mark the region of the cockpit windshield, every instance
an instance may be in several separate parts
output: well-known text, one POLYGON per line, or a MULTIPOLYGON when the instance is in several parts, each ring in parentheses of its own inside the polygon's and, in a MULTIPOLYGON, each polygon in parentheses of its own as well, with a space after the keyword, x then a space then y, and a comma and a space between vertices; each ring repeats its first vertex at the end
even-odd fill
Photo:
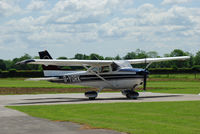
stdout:
POLYGON ((90 69, 94 72, 99 74, 100 73, 106 73, 119 70, 121 68, 132 68, 131 64, 127 61, 119 60, 121 61, 114 61, 111 65, 107 66, 99 66, 93 67, 90 69))
POLYGON ((127 61, 121 60, 117 61, 114 61, 114 63, 115 63, 122 68, 132 68, 131 64, 127 61))

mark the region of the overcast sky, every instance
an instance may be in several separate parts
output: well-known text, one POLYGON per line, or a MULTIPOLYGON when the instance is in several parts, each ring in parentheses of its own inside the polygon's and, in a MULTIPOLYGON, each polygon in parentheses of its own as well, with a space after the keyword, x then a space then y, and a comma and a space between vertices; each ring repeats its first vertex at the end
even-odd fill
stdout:
POLYGON ((72 57, 77 53, 83 53, 88 54, 93 53, 97 53, 104 56, 115 56, 118 54, 123 57, 128 52, 134 51, 138 48, 147 51, 157 51, 161 56, 166 53, 170 53, 174 49, 178 48, 189 52, 194 53, 200 50, 200 0, 0 0, 0 59, 11 59, 15 57, 19 57, 27 53, 33 56, 36 56, 38 51, 43 50, 49 50, 53 57, 65 56, 72 57))

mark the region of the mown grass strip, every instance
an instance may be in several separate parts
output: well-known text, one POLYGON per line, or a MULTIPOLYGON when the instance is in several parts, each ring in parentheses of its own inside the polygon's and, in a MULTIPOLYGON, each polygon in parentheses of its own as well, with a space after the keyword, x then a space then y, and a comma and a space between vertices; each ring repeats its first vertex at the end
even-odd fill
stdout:
POLYGON ((176 79, 200 79, 200 73, 198 73, 194 74, 196 73, 190 74, 185 73, 181 74, 176 74, 170 73, 168 74, 150 74, 149 77, 152 78, 161 78, 176 79))
POLYGON ((200 92, 200 82, 198 81, 178 81, 174 80, 176 81, 151 81, 147 83, 147 87, 151 88, 152 89, 148 91, 154 92, 167 93, 172 93, 189 94, 199 94, 200 92), (153 89, 154 88, 156 89, 153 89))
MULTIPOLYGON (((92 88, 75 85, 70 85, 53 83, 45 81, 24 81, 24 79, 14 78, 8 78, 4 79, 0 79, 0 94, 31 94, 50 93, 67 93, 84 92, 90 90, 97 90, 93 88, 92 88)), ((176 93, 195 94, 199 94, 200 92, 200 81, 196 80, 191 80, 187 81, 178 79, 149 79, 147 83, 147 91, 153 92, 170 93, 176 93)), ((114 90, 102 90, 105 91, 116 91, 114 90)))
POLYGON ((53 83, 46 81, 25 81, 25 79, 15 78, 3 78, 5 79, 0 79, 0 87, 21 87, 36 88, 84 88, 83 86, 73 85, 63 84, 53 83))
POLYGON ((135 134, 196 134, 200 134, 200 128, 199 126, 200 122, 200 101, 191 101, 189 102, 156 102, 134 103, 123 103, 101 104, 78 104, 74 105, 70 104, 66 105, 59 105, 27 106, 7 106, 10 108, 18 110, 26 113, 32 116, 49 119, 49 120, 64 121, 68 121, 77 122, 82 124, 86 124, 92 127, 98 128, 102 128, 113 129, 119 131, 135 134))

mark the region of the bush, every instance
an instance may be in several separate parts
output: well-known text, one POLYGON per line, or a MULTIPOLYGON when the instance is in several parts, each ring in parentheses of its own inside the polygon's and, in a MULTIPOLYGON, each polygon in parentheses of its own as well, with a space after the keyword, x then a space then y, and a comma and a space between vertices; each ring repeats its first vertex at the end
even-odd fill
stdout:
POLYGON ((18 71, 15 69, 11 69, 10 68, 9 73, 14 73, 18 71))
POLYGON ((200 65, 194 65, 192 68, 192 70, 196 71, 200 71, 200 65))
POLYGON ((168 74, 175 73, 173 74, 180 73, 194 73, 195 71, 190 68, 150 68, 149 70, 150 74, 168 74))
POLYGON ((2 71, 0 74, 0 78, 16 77, 28 77, 26 78, 35 77, 43 77, 43 71, 31 70, 23 70, 17 71, 14 69, 7 71, 2 71))
POLYGON ((178 67, 174 65, 172 67, 173 70, 178 70, 178 67))
MULTIPOLYGON (((44 75, 43 76, 43 71, 39 70, 19 70, 11 69, 8 71, 1 71, 0 69, 0 78, 15 77, 28 77, 26 78, 35 77, 43 77, 44 75)), ((152 74, 173 74, 190 73, 197 73, 198 70, 199 72, 200 70, 200 66, 195 66, 192 68, 180 68, 176 69, 170 68, 150 68, 148 69, 151 75, 152 74), (196 72, 196 70, 193 69, 198 69, 196 72)))

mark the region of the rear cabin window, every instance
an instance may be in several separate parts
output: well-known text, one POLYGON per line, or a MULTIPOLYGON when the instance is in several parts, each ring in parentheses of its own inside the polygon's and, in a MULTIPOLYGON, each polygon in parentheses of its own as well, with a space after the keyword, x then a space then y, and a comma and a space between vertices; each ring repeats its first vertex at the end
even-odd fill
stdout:
POLYGON ((116 63, 113 62, 111 65, 112 71, 117 71, 119 67, 116 63))
POLYGON ((92 71, 96 72, 94 73, 99 73, 99 68, 98 67, 94 67, 93 69, 92 67, 92 71))

